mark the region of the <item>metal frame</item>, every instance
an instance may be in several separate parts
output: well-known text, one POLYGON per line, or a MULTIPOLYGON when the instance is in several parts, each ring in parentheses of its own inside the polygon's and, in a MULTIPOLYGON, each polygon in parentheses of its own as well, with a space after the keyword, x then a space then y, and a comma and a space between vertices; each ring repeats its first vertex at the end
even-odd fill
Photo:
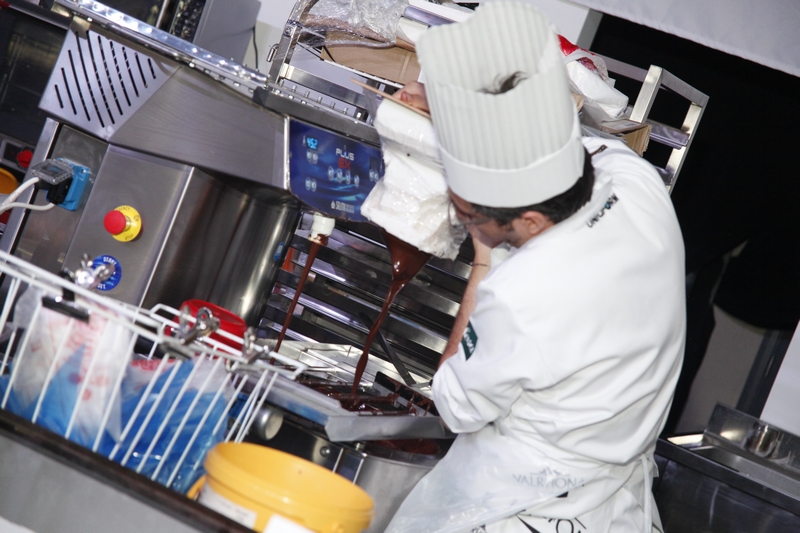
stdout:
POLYGON ((672 192, 685 160, 708 101, 709 97, 661 67, 651 65, 648 71, 607 57, 601 56, 605 61, 608 71, 643 83, 633 106, 628 108, 627 114, 631 120, 652 126, 650 139, 673 149, 664 169, 660 169, 668 190, 672 192), (659 91, 664 89, 672 91, 689 101, 689 108, 680 127, 672 127, 649 119, 649 115, 659 91))

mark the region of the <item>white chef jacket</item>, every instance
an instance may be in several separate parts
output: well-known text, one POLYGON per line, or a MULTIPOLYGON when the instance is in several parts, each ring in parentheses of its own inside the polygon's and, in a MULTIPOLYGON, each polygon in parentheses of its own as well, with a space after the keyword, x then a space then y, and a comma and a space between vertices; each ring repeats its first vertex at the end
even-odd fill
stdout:
POLYGON ((683 244, 677 220, 664 184, 653 167, 618 141, 584 138, 584 144, 590 153, 605 143, 607 149, 593 157, 596 179, 591 201, 572 216, 526 242, 501 264, 493 267, 477 288, 476 306, 457 354, 445 362, 434 376, 433 397, 442 420, 459 435, 447 456, 420 482, 401 507, 387 531, 467 531, 531 508, 544 517, 570 519, 594 510, 605 524, 620 523, 615 510, 631 508, 613 500, 623 487, 644 486, 636 495, 646 522, 652 504, 649 492, 653 448, 668 411, 681 363, 685 334, 685 283, 683 244))

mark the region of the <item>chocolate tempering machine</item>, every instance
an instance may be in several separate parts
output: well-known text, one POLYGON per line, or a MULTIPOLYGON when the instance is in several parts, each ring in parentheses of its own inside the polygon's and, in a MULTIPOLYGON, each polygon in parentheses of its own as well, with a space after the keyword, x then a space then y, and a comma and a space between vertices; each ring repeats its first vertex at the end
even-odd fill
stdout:
MULTIPOLYGON (((282 323, 307 251, 307 220, 312 209, 341 220, 316 262, 281 352, 309 362, 309 375, 337 382, 349 381, 367 331, 378 311, 390 279, 389 257, 376 228, 361 218, 359 206, 382 173, 379 139, 371 123, 370 103, 362 94, 318 79, 313 88, 297 88, 289 78, 262 75, 158 30, 94 1, 60 2, 74 17, 40 105, 50 116, 37 145, 31 167, 47 159, 63 158, 89 169, 91 177, 77 208, 25 213, 15 209, 0 243, 1 248, 52 273, 78 266, 86 253, 96 263, 112 264, 119 276, 101 287, 106 296, 144 308, 160 303, 176 306, 192 297, 209 301, 240 315, 265 338, 276 336, 275 324, 282 323), (103 224, 109 212, 133 207, 141 219, 141 234, 130 240, 117 239, 103 224)), ((277 380, 252 439, 300 455, 330 468, 364 487, 376 501, 376 516, 370 531, 381 531, 406 492, 442 456, 450 436, 423 395, 424 387, 409 388, 388 356, 405 363, 411 384, 429 382, 455 314, 469 269, 468 262, 432 261, 399 296, 383 330, 384 342, 373 350, 362 385, 394 399, 383 411, 402 412, 391 416, 348 412, 322 394, 289 381, 277 380), (443 444, 427 448, 402 449, 385 443, 399 439, 429 439, 443 444)), ((19 200, 45 203, 32 189, 19 200)), ((287 40, 292 49, 297 46, 298 34, 287 40)), ((295 11, 302 13, 309 5, 302 2, 295 11)))

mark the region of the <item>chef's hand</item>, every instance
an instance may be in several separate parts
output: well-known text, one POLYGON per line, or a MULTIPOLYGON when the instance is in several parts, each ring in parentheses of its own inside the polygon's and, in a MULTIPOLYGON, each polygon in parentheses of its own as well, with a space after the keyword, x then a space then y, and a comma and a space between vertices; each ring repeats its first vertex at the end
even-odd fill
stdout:
POLYGON ((399 91, 394 95, 402 101, 412 106, 425 111, 430 112, 426 95, 425 86, 419 82, 413 81, 408 83, 399 91))
POLYGON ((492 249, 501 243, 496 242, 496 239, 491 239, 481 232, 479 227, 476 225, 470 225, 468 227, 472 240, 475 253, 473 264, 490 264, 492 249))

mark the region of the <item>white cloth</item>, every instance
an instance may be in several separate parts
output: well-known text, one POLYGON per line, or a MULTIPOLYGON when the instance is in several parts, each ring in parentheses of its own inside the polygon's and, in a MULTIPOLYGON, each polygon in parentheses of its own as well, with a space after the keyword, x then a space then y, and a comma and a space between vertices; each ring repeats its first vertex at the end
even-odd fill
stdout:
POLYGON ((643 523, 648 522, 652 523, 652 533, 663 532, 663 528, 656 508, 652 501, 649 516, 646 509, 642 505, 642 499, 645 494, 652 500, 651 484, 645 482, 643 469, 637 469, 631 477, 614 495, 601 505, 587 512, 572 518, 555 518, 541 516, 541 511, 534 507, 511 517, 473 530, 476 533, 530 533, 532 528, 539 533, 611 533, 648 530, 643 523))
MULTIPOLYGON (((447 456, 420 482, 401 507, 387 531, 467 531, 534 507, 543 517, 572 519, 601 506, 646 467, 653 473, 652 454, 657 436, 664 423, 680 368, 685 335, 684 260, 681 233, 668 195, 656 171, 619 141, 583 139, 590 153, 604 143, 608 148, 593 158, 597 178, 591 201, 574 215, 530 240, 492 270, 478 286, 477 303, 458 353, 443 364, 433 380, 433 396, 442 419, 458 436, 447 456)), ((638 497, 644 511, 652 502, 638 497)))

